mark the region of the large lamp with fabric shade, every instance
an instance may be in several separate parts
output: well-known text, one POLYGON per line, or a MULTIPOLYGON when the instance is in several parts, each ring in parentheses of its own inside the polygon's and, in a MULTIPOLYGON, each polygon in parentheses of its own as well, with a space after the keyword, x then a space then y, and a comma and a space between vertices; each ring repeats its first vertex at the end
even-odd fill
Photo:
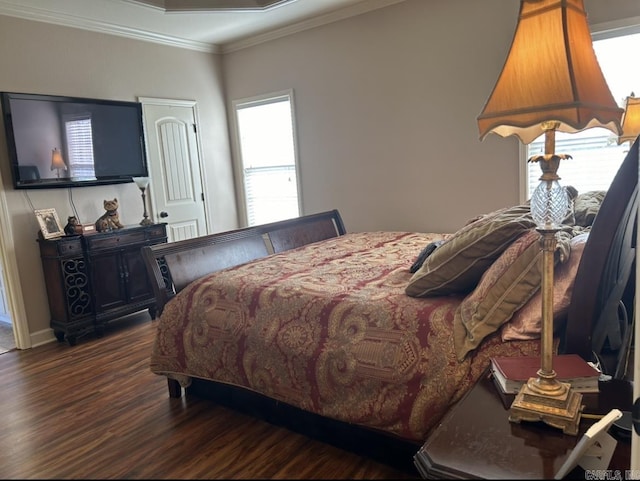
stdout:
POLYGON ((557 171, 561 160, 571 156, 555 153, 555 131, 574 133, 591 127, 604 127, 620 135, 623 110, 616 104, 600 68, 594 51, 583 0, 521 0, 518 22, 507 58, 494 88, 477 120, 481 140, 492 132, 504 137, 514 135, 527 145, 544 133, 545 139, 545 154, 532 157, 528 162, 538 162, 542 171, 539 185, 531 197, 531 213, 541 237, 542 260, 541 365, 536 377, 530 378, 517 395, 510 409, 510 422, 540 421, 563 430, 567 434, 577 435, 582 407, 582 395, 571 389, 570 385, 559 381, 553 368, 553 278, 556 235, 569 208, 569 199, 565 189, 560 186, 557 171))

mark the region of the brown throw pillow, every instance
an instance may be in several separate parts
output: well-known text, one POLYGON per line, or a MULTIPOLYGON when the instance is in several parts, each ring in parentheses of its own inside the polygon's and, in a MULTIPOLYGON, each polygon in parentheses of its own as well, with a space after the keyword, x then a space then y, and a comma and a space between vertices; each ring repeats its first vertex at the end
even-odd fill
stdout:
POLYGON ((540 287, 541 277, 541 250, 539 242, 540 234, 534 229, 530 229, 513 242, 483 275, 476 288, 459 305, 454 316, 454 341, 459 360, 463 360, 467 353, 477 347, 485 337, 495 331, 512 317, 513 313, 526 303, 540 287))
POLYGON ((606 194, 606 191, 589 191, 578 195, 574 201, 575 220, 575 224, 579 226, 586 227, 591 226, 600 208, 602 202, 606 194))
POLYGON ((413 297, 427 297, 469 292, 474 288, 487 268, 495 261, 510 244, 524 232, 535 226, 530 213, 530 206, 526 204, 494 211, 464 226, 439 246, 425 261, 420 269, 414 273, 405 289, 406 294, 413 297))
MULTIPOLYGON (((483 275, 476 288, 461 303, 454 315, 454 340, 458 358, 462 361, 468 352, 474 349, 489 335, 495 332, 513 316, 540 289, 542 274, 540 235, 533 227, 514 241, 483 275)), ((554 258, 556 264, 569 250, 570 238, 568 234, 560 232, 556 235, 557 243, 554 258)))
MULTIPOLYGON (((556 329, 562 325, 566 318, 573 290, 576 275, 585 245, 588 239, 588 232, 573 237, 570 242, 570 254, 567 261, 556 266, 554 274, 554 288, 553 303, 554 325, 556 329)), ((515 312, 512 319, 503 325, 501 335, 503 341, 536 339, 540 337, 541 323, 542 296, 539 290, 522 308, 515 312)))

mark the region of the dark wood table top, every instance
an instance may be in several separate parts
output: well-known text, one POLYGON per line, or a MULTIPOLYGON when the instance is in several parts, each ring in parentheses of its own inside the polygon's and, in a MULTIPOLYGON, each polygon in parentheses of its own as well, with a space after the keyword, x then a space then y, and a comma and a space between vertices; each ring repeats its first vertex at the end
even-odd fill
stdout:
MULTIPOLYGON (((561 430, 539 422, 529 422, 513 423, 508 420, 510 405, 515 395, 501 395, 488 370, 472 390, 453 408, 448 412, 415 456, 415 464, 423 477, 461 479, 477 478, 498 479, 552 479, 586 430, 597 420, 582 418, 578 436, 564 435, 561 430)), ((600 393, 584 393, 582 403, 585 407, 582 414, 607 414, 611 409, 630 410, 632 402, 632 385, 626 381, 614 380, 600 383, 600 393)), ((622 480, 630 465, 630 438, 616 437, 618 441, 609 470, 620 470, 622 480)), ((584 470, 578 466, 568 476, 584 479, 584 470)))

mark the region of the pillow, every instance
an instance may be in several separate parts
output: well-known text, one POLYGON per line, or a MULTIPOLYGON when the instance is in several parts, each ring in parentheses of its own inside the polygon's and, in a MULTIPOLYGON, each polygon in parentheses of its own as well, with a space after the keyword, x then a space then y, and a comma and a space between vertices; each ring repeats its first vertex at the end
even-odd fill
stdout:
MULTIPOLYGON (((458 359, 463 360, 467 353, 477 347, 486 336, 497 331, 501 326, 510 320, 517 311, 539 291, 542 277, 542 252, 540 242, 540 234, 533 228, 523 234, 507 248, 483 275, 475 290, 464 298, 454 314, 454 340, 458 359)), ((570 249, 570 236, 562 231, 556 234, 557 241, 554 256, 555 263, 566 256, 570 249)))
MULTIPOLYGON (((557 265, 554 274, 554 284, 553 305, 554 325, 557 329, 563 322, 567 314, 577 271, 589 233, 585 232, 572 238, 570 242, 570 256, 566 262, 557 265)), ((542 296, 539 290, 525 305, 514 314, 512 319, 503 326, 501 336, 503 341, 536 339, 540 337, 541 325, 541 314, 542 296)))
POLYGON ((534 229, 530 229, 513 242, 482 276, 476 288, 466 296, 456 310, 454 316, 454 342, 458 358, 461 362, 468 352, 476 348, 486 336, 495 331, 512 317, 513 313, 526 303, 540 287, 541 277, 541 261, 542 253, 539 241, 541 235, 534 229))
POLYGON ((575 223, 577 226, 587 227, 592 225, 596 215, 606 194, 606 191, 589 191, 577 196, 574 201, 575 223))
POLYGON ((405 289, 406 294, 413 297, 426 297, 469 292, 475 287, 483 273, 518 236, 535 226, 530 213, 530 205, 524 204, 508 208, 501 209, 485 215, 461 228, 444 242, 427 258, 418 271, 414 273, 405 289))

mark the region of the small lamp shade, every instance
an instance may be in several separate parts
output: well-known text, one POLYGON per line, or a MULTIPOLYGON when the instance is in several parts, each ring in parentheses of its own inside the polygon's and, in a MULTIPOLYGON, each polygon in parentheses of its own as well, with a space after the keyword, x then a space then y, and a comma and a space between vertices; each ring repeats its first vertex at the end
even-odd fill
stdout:
POLYGON ((60 151, 56 148, 55 147, 52 151, 51 171, 52 170, 58 169, 67 170, 67 167, 64 161, 60 151))
POLYGON ((544 133, 543 122, 558 121, 557 131, 574 132, 593 127, 604 127, 619 135, 621 131, 620 121, 623 111, 616 103, 608 87, 594 51, 583 0, 522 0, 518 22, 508 56, 494 88, 477 120, 481 140, 490 132, 503 136, 516 135, 523 143, 528 144, 544 133))
POLYGON ((131 179, 135 182, 139 189, 146 189, 149 183, 149 178, 147 177, 134 177, 131 179))
POLYGON ((622 119, 622 135, 619 136, 617 143, 619 145, 626 141, 634 141, 640 133, 640 98, 636 98, 632 91, 631 95, 626 98, 624 113, 622 119))

